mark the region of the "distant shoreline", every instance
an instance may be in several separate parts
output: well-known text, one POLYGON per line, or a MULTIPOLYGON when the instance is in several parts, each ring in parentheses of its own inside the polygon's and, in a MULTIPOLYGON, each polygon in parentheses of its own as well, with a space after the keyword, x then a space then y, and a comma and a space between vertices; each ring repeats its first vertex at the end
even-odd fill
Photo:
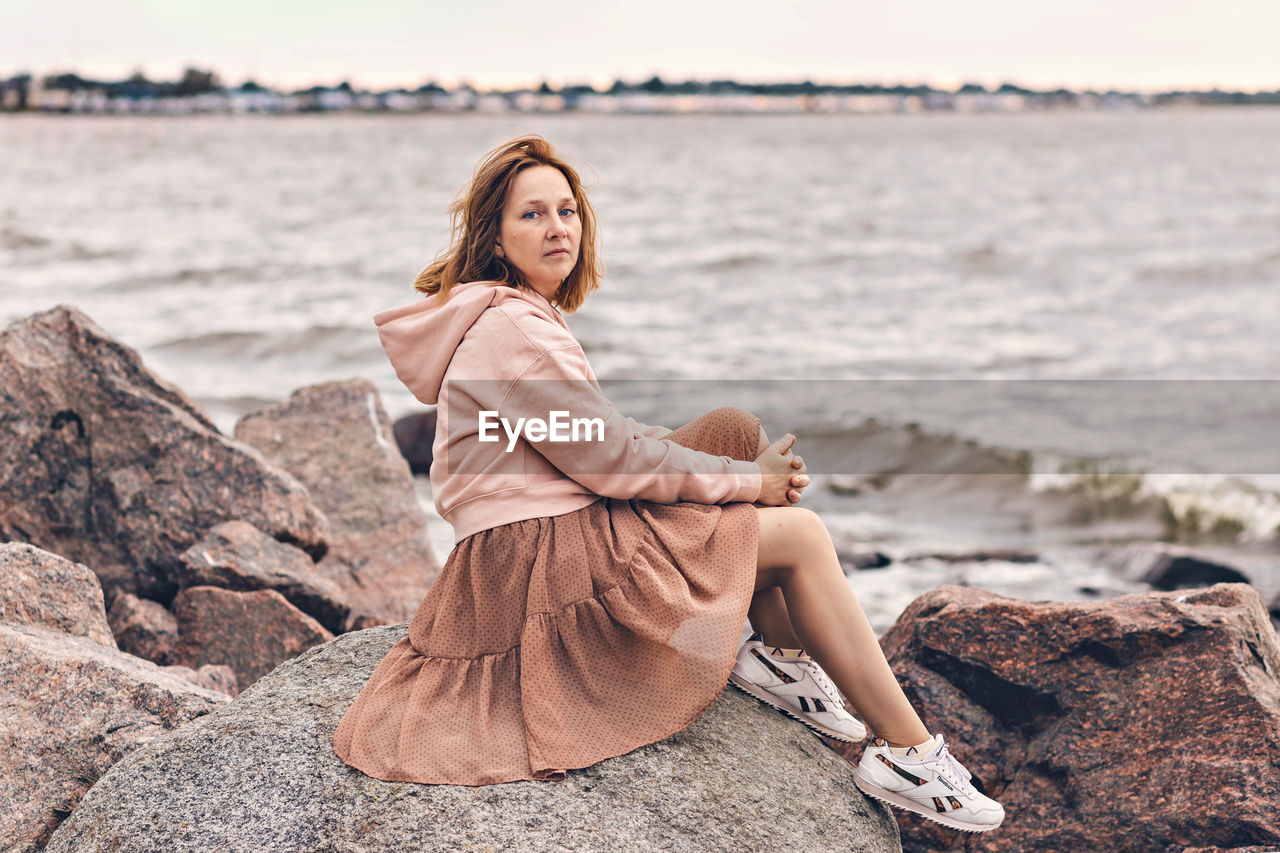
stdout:
POLYGON ((450 90, 430 82, 414 89, 400 88, 377 91, 357 89, 348 82, 289 91, 274 90, 249 80, 236 87, 225 87, 215 72, 189 68, 179 81, 151 81, 138 73, 124 81, 95 81, 70 73, 40 76, 22 74, 0 81, 0 113, 109 114, 145 115, 337 113, 483 115, 536 114, 690 114, 797 115, 950 112, 968 114, 1058 111, 1126 111, 1207 106, 1280 106, 1280 90, 1251 92, 1177 90, 1158 93, 1059 89, 1038 91, 1007 82, 994 89, 968 83, 950 92, 925 85, 816 84, 810 81, 779 83, 752 83, 729 80, 667 82, 656 76, 637 84, 619 80, 605 91, 582 85, 554 88, 544 82, 539 88, 480 91, 465 85, 450 90))
POLYGON ((1238 109, 1262 113, 1269 107, 1274 111, 1279 105, 1198 104, 1135 109, 1066 107, 994 110, 949 110, 945 109, 840 111, 728 110, 710 111, 639 110, 595 111, 570 110, 450 111, 426 110, 414 112, 385 110, 211 111, 148 109, 130 110, 0 110, 0 121, 10 118, 31 117, 54 119, 71 117, 112 118, 196 118, 231 119, 251 117, 296 118, 348 117, 422 119, 478 119, 515 116, 564 117, 625 117, 636 118, 655 117, 696 119, 714 117, 728 118, 771 117, 780 119, 807 116, 842 117, 984 116, 1023 116, 1070 113, 1104 115, 1132 115, 1136 114, 1210 112, 1238 109))

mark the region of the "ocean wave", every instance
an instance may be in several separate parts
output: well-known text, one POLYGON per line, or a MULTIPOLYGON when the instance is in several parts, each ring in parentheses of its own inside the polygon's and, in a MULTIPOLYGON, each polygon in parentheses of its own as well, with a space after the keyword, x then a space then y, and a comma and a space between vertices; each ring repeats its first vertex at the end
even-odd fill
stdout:
POLYGON ((171 287, 175 285, 192 285, 203 286, 231 279, 251 281, 269 280, 274 277, 260 265, 226 265, 208 268, 183 268, 154 273, 133 275, 108 281, 95 287, 99 291, 124 293, 171 287))
POLYGON ((37 234, 31 234, 10 226, 0 227, 0 249, 19 251, 23 250, 46 247, 51 244, 52 240, 37 234))
POLYGON ((1280 541, 1280 495, 1240 478, 1220 475, 1152 474, 1117 465, 1077 463, 1055 472, 1039 472, 1030 478, 1030 488, 1037 494, 1073 495, 1093 511, 1092 517, 1157 510, 1165 527, 1165 537, 1178 541, 1210 541, 1239 543, 1280 541))
POLYGON ((917 424, 895 424, 869 418, 851 429, 795 430, 810 474, 834 498, 920 501, 935 511, 941 500, 954 509, 1019 517, 1040 528, 1093 528, 1098 538, 1124 537, 1140 530, 1179 542, 1280 542, 1280 494, 1239 477, 1203 474, 1158 474, 1143 469, 1149 461, 1123 457, 1083 458, 1013 447, 992 446, 944 432, 929 431, 917 424))
POLYGON ((135 251, 130 247, 93 248, 74 240, 61 240, 26 231, 10 226, 4 226, 0 231, 0 256, 6 264, 13 266, 33 266, 61 261, 79 261, 126 257, 131 256, 135 251))
POLYGON ((703 272, 734 272, 767 266, 775 262, 773 258, 755 253, 747 253, 743 254, 733 254, 728 256, 700 262, 696 264, 696 269, 703 272))
POLYGON ((1137 270, 1136 277, 1139 282, 1180 285, 1190 285, 1258 282, 1271 276, 1280 264, 1280 252, 1268 251, 1248 259, 1211 259, 1199 262, 1164 266, 1144 266, 1137 270))
POLYGON ((206 267, 182 267, 132 275, 108 280, 92 289, 104 292, 129 292, 177 286, 207 286, 213 284, 249 284, 269 283, 275 287, 290 287, 296 282, 323 280, 334 276, 357 277, 362 273, 360 261, 349 261, 332 264, 264 263, 256 261, 252 263, 231 263, 206 267))
POLYGON ((285 331, 255 331, 225 330, 174 338, 154 344, 149 350, 172 357, 235 362, 251 361, 259 364, 264 360, 302 358, 341 364, 352 358, 368 357, 376 349, 371 346, 371 328, 328 325, 313 325, 301 329, 285 331))

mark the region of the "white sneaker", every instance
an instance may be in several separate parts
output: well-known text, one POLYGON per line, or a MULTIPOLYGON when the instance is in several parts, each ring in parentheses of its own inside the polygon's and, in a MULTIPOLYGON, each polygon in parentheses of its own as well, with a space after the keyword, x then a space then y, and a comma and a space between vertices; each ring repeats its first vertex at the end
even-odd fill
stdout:
POLYGON ((753 633, 740 649, 729 677, 732 684, 757 699, 778 709, 822 735, 844 742, 857 742, 868 735, 865 726, 845 709, 845 702, 820 666, 803 652, 799 658, 777 656, 765 645, 761 633, 753 633))
POLYGON ((903 758, 893 755, 886 740, 878 737, 865 750, 856 771, 856 784, 866 794, 954 829, 972 832, 984 832, 998 827, 1004 818, 1004 809, 999 803, 976 790, 970 781, 972 775, 950 753, 940 732, 933 737, 933 745, 920 756, 903 758))

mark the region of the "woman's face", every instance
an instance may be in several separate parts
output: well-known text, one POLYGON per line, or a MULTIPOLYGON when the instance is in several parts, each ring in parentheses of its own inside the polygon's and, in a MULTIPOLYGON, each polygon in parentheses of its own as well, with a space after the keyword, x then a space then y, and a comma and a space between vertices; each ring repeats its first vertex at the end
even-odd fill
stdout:
POLYGON ((503 209, 496 253, 518 268, 531 286, 550 301, 563 281, 573 269, 578 258, 582 226, 568 181, 558 169, 545 165, 529 166, 518 172, 510 187, 503 209))

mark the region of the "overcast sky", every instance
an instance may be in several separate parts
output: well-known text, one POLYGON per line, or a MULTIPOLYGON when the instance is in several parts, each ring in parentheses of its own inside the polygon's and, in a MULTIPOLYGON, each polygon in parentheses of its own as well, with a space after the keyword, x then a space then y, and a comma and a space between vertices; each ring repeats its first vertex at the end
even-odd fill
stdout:
POLYGON ((466 80, 483 89, 540 82, 608 84, 618 77, 635 82, 658 73, 665 79, 813 80, 835 82, 930 83, 947 89, 968 81, 992 85, 1007 81, 1035 87, 1112 88, 1152 91, 1176 88, 1280 89, 1280 0, 1079 0, 1045 3, 1028 0, 664 0, 561 0, 554 2, 503 0, 105 0, 4 0, 0 5, 0 75, 76 70, 89 77, 119 79, 139 68, 152 78, 175 79, 187 64, 218 71, 229 85, 251 76, 263 84, 290 87, 349 80, 358 87, 415 86, 432 79, 449 86, 466 80))

